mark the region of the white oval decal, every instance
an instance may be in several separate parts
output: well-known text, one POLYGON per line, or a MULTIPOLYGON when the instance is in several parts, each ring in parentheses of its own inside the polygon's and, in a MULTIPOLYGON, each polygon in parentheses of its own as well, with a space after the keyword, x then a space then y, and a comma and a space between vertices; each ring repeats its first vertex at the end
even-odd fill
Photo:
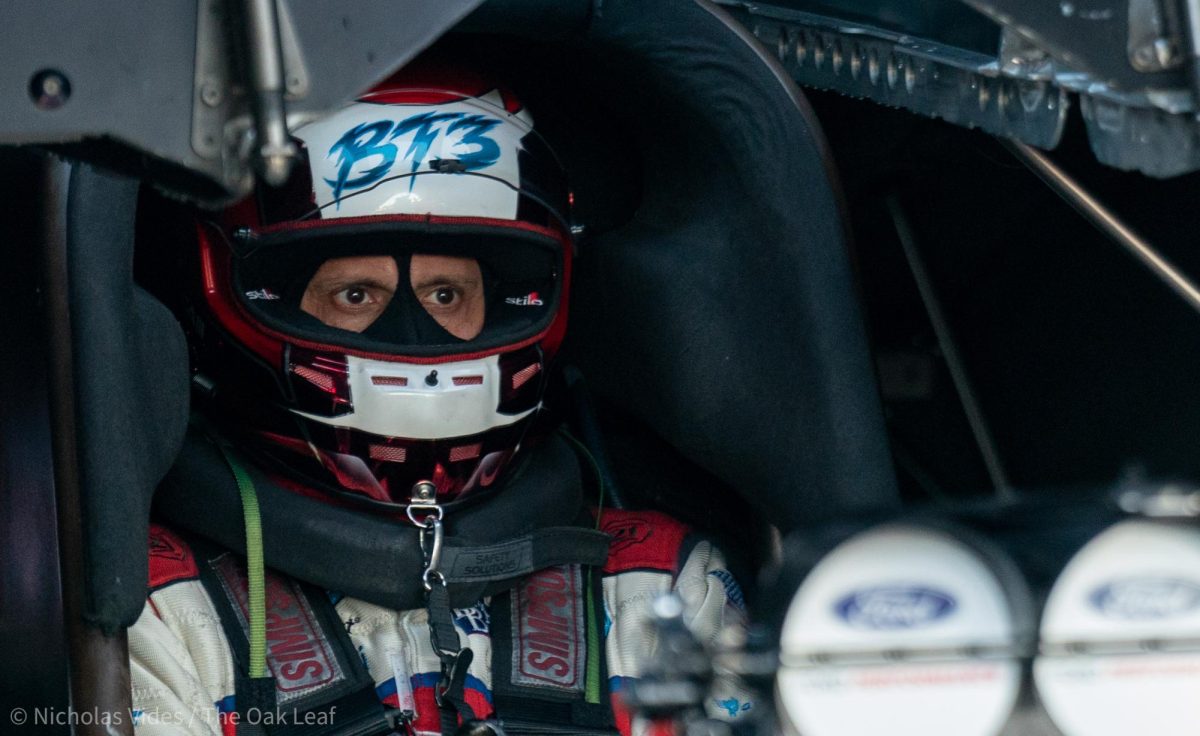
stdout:
POLYGON ((946 593, 932 588, 913 586, 886 586, 853 591, 835 603, 835 610, 839 617, 852 626, 873 629, 907 629, 925 626, 952 613, 957 605, 953 597, 946 593))
POLYGON ((1200 585, 1193 581, 1175 578, 1161 578, 1150 577, 1121 579, 1099 586, 1090 593, 1089 600, 1094 609, 1108 617, 1130 620, 1156 620, 1176 617, 1200 607, 1200 585))

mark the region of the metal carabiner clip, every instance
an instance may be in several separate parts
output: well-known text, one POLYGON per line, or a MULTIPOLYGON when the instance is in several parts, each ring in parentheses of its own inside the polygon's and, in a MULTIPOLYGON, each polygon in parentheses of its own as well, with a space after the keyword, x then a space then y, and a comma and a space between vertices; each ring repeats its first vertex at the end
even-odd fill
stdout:
POLYGON ((440 569, 444 535, 442 522, 440 516, 428 515, 420 529, 419 538, 421 549, 425 559, 425 568, 422 575, 422 579, 426 592, 432 589, 432 581, 435 577, 441 585, 446 586, 445 578, 440 569), (427 540, 432 532, 432 541, 427 540))

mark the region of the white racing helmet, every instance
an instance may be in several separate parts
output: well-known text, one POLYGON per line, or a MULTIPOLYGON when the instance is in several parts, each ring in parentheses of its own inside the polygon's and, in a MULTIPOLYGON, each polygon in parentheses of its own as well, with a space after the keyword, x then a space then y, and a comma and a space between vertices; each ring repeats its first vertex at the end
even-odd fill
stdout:
POLYGON ((218 386, 218 414, 236 431, 249 431, 250 444, 302 484, 387 507, 407 504, 417 482, 433 483, 440 503, 456 501, 491 487, 517 450, 541 402, 547 363, 555 354, 565 330, 572 243, 567 222, 568 192, 559 163, 513 95, 476 75, 427 65, 410 67, 339 112, 294 132, 308 158, 283 188, 261 190, 225 213, 224 222, 199 225, 204 333, 197 347, 197 367, 218 386))

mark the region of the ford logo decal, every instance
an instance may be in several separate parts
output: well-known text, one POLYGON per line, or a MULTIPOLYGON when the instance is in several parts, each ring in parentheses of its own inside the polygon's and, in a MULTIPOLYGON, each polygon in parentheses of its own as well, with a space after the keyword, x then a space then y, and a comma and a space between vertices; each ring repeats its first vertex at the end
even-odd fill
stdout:
POLYGON ((1148 577, 1120 579, 1095 588, 1088 597, 1092 606, 1106 617, 1130 620, 1158 620, 1182 615, 1200 607, 1200 584, 1185 579, 1148 577))
POLYGON ((925 626, 951 614, 957 606, 955 599, 946 593, 932 588, 912 586, 881 586, 851 592, 835 603, 835 610, 838 616, 852 626, 880 630, 909 629, 925 626))

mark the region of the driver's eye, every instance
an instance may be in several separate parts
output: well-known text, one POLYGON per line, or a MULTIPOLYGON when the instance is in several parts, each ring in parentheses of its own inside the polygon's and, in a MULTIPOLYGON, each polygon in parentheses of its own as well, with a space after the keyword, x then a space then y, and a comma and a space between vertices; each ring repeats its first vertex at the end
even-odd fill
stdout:
POLYGON ((369 299, 369 294, 366 288, 360 287, 354 287, 344 291, 344 300, 350 304, 355 305, 361 305, 369 299))
POLYGON ((327 325, 354 332, 362 332, 378 318, 391 302, 399 281, 398 267, 392 256, 355 256, 331 259, 324 262, 310 280, 301 301, 301 309, 327 325))
POLYGON ((414 294, 418 301, 443 329, 462 340, 469 340, 478 336, 484 325, 486 303, 481 269, 477 260, 473 258, 427 254, 413 254, 410 263, 410 279, 414 294))

